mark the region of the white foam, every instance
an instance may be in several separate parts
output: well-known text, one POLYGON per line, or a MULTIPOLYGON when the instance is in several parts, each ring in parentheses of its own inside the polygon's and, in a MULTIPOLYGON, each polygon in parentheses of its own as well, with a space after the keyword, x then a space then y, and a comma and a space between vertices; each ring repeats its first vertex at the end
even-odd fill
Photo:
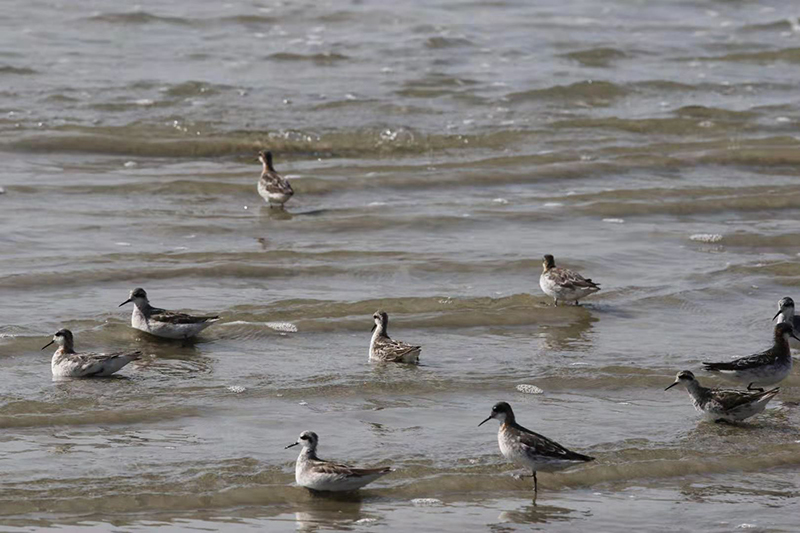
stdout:
POLYGON ((720 234, 692 234, 689 238, 694 241, 710 243, 720 242, 724 237, 720 234))
POLYGON ((436 506, 444 504, 441 500, 435 498, 416 498, 411 500, 411 503, 416 506, 436 506))
POLYGON ((246 388, 242 386, 236 385, 232 386, 227 387, 227 390, 234 393, 240 393, 245 392, 246 388))
POLYGON ((138 166, 138 164, 134 161, 126 161, 123 166, 126 168, 134 168, 138 166))
POLYGON ((125 242, 116 242, 115 245, 122 246, 131 246, 131 243, 125 242))
POLYGON ((293 333, 298 331, 296 325, 288 322, 268 322, 264 324, 270 328, 277 331, 284 332, 291 332, 293 333))
POLYGON ((564 205, 563 203, 555 202, 549 202, 544 204, 545 207, 560 207, 564 205))
POLYGON ((372 202, 367 205, 369 206, 384 206, 388 204, 386 202, 376 201, 377 202, 372 202))
POLYGON ((516 390, 522 393, 529 394, 543 394, 544 391, 540 388, 534 385, 530 384, 520 384, 516 386, 516 390))
POLYGON ((507 199, 503 198, 496 198, 492 200, 494 201, 493 202, 504 205, 509 203, 507 199))
POLYGON ((625 222, 624 219, 618 218, 605 218, 601 220, 606 223, 622 224, 625 222))
POLYGON ((0 339, 7 338, 12 338, 16 337, 16 335, 9 333, 0 333, 0 339))

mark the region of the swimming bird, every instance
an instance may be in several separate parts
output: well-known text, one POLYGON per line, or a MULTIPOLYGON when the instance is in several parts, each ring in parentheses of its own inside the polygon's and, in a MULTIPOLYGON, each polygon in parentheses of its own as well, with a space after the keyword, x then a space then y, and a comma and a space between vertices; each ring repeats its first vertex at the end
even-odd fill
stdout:
POLYGON ((538 492, 537 471, 552 472, 562 470, 583 463, 593 461, 593 457, 571 451, 544 436, 527 429, 516 423, 515 416, 511 407, 507 402, 499 402, 492 407, 491 413, 479 426, 492 419, 497 419, 500 423, 498 434, 498 441, 501 454, 508 460, 517 465, 532 471, 534 482, 534 493, 538 492))
MULTIPOLYGON (((773 318, 774 322, 777 318, 777 323, 787 323, 791 324, 796 332, 800 332, 800 317, 795 316, 795 305, 793 299, 789 297, 783 297, 778 303, 779 310, 773 318)), ((791 348, 800 349, 800 341, 790 336, 789 341, 791 348)))
POLYGON ((369 354, 369 359, 373 361, 408 363, 417 363, 421 350, 421 346, 416 346, 403 342, 391 339, 388 335, 388 313, 379 310, 373 314, 374 325, 372 329, 373 333, 371 340, 369 354))
POLYGON ((285 203, 291 198, 294 192, 289 182, 274 170, 272 159, 272 153, 269 151, 260 151, 258 154, 258 159, 263 165, 262 173, 257 186, 258 193, 267 201, 270 206, 277 205, 283 208, 285 203))
POLYGON ((771 399, 779 392, 779 387, 763 392, 752 392, 724 389, 714 389, 702 387, 691 371, 682 371, 677 374, 675 381, 664 390, 668 390, 679 384, 685 387, 691 397, 696 410, 702 412, 707 419, 717 422, 723 421, 732 422, 741 421, 763 411, 771 399))
POLYGON ((585 278, 576 272, 568 269, 556 267, 553 255, 548 254, 544 256, 543 267, 543 271, 540 277, 540 286, 543 292, 554 299, 554 306, 558 305, 559 300, 574 301, 576 306, 579 304, 579 300, 600 290, 600 285, 589 279, 585 278))
POLYGON ((384 467, 365 469, 356 468, 323 460, 317 457, 316 451, 319 440, 317 434, 311 431, 303 431, 295 443, 288 445, 286 449, 299 445, 303 446, 296 463, 295 476, 297 484, 314 491, 322 491, 339 492, 356 490, 393 471, 392 467, 384 467))
POLYGON ((139 359, 142 355, 141 351, 116 352, 107 354, 97 353, 77 353, 74 349, 74 335, 69 329, 60 329, 54 335, 52 340, 42 348, 42 351, 54 343, 59 344, 51 360, 51 369, 53 377, 107 377, 118 371, 132 361, 139 359))
POLYGON ((788 323, 777 323, 774 328, 773 346, 767 350, 753 355, 740 358, 727 362, 719 362, 715 363, 703 362, 704 369, 708 371, 719 371, 738 381, 748 384, 747 389, 764 392, 759 386, 768 386, 778 383, 788 376, 792 367, 792 358, 788 338, 800 339, 795 335, 792 325, 788 323))
POLYGON ((137 288, 130 292, 129 298, 118 306, 121 307, 133 301, 134 307, 131 318, 131 327, 159 337, 174 339, 187 339, 195 336, 218 320, 220 316, 194 316, 153 307, 150 305, 145 289, 137 288))

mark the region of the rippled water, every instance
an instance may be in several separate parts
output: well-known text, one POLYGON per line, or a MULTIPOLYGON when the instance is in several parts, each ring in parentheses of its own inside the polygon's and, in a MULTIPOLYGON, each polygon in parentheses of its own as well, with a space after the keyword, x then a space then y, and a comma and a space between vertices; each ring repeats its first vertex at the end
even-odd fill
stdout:
POLYGON ((557 530, 796 531, 800 506, 800 379, 795 371, 767 411, 739 428, 701 423, 684 392, 662 390, 680 369, 697 369, 701 360, 748 354, 767 347, 778 298, 800 295, 800 102, 800 9, 793 1, 610 1, 286 2, 60 2, 7 0, 0 20, 0 250, 0 483, 0 529, 18 532, 53 526, 93 531, 150 529, 461 531, 557 530), (475 427, 501 398, 515 406, 520 422, 598 460, 589 466, 541 477, 538 506, 531 501, 530 480, 517 481, 498 452, 494 426, 475 427), (282 449, 307 428, 321 434, 321 456, 367 465, 393 464, 399 470, 352 498, 315 498, 293 484, 294 451, 282 449), (138 348, 148 355, 112 380, 51 382, 46 341, 61 326, 74 330, 79 350, 138 348), (135 286, 144 286, 156 306, 219 313, 225 318, 190 345, 161 342, 130 329, 128 310, 116 307, 135 286), (604 289, 580 308, 551 308, 537 286, 544 252, 602 283, 604 289), (380 367, 366 363, 372 312, 388 310, 394 337, 423 345, 421 367, 380 367), (255 192, 260 148, 269 148, 297 191, 284 213, 268 209, 255 192), (544 394, 521 394, 519 384, 540 387, 544 394))

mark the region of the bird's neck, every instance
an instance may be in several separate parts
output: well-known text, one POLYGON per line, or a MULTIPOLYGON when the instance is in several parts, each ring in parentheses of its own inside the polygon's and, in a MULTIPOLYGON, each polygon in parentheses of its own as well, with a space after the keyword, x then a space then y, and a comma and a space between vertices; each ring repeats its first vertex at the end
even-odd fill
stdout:
POLYGON ((312 448, 302 448, 304 449, 300 452, 298 460, 300 461, 315 460, 319 460, 316 453, 316 449, 312 448))
POLYGON ((54 356, 61 356, 69 354, 74 354, 75 352, 72 344, 66 344, 62 346, 61 346, 55 351, 54 356))
POLYGON ((388 334, 387 329, 388 329, 385 325, 381 324, 375 328, 375 329, 373 333, 372 340, 374 341, 378 339, 379 338, 384 337, 388 338, 388 334))
POLYGON ((704 398, 708 395, 710 389, 706 388, 702 386, 696 381, 690 381, 686 387, 687 391, 692 398, 698 401, 704 398))
POLYGON ((787 359, 791 358, 791 352, 789 343, 787 339, 782 335, 776 335, 774 339, 773 351, 777 358, 782 359, 787 359))

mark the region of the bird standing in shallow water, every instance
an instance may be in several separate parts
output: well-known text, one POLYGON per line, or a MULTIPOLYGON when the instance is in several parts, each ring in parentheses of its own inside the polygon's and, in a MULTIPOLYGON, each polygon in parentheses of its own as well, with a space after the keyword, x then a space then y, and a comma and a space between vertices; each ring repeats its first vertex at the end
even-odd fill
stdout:
POLYGON ((294 192, 288 181, 275 171, 272 160, 272 153, 269 151, 260 151, 258 154, 258 159, 263 165, 262 173, 257 186, 258 193, 267 201, 270 206, 276 205, 283 208, 285 203, 293 196, 294 192))
POLYGON ((319 441, 317 434, 311 431, 303 431, 295 443, 288 445, 286 449, 299 445, 303 446, 296 463, 295 476, 297 484, 311 490, 318 491, 340 492, 356 490, 393 471, 392 467, 383 467, 367 469, 356 468, 319 459, 316 453, 317 446, 319 441))
POLYGON ((762 386, 768 386, 778 383, 787 377, 791 371, 792 365, 791 353, 788 338, 800 339, 795 335, 793 326, 788 323, 778 323, 774 328, 773 346, 767 350, 753 355, 740 358, 727 362, 703 362, 704 369, 708 371, 720 372, 740 382, 748 384, 747 389, 763 392, 762 386))
POLYGON ((498 442, 501 453, 509 461, 532 471, 534 482, 534 492, 538 493, 537 471, 552 472, 562 470, 583 463, 593 461, 593 457, 571 451, 544 436, 527 429, 516 423, 513 411, 507 402, 499 402, 493 406, 491 413, 479 426, 493 418, 499 420, 498 442))
POLYGON ((410 363, 417 363, 421 350, 421 346, 411 345, 407 343, 391 339, 388 335, 388 314, 383 311, 376 311, 373 316, 374 324, 372 329, 373 333, 370 345, 369 358, 372 361, 410 363))
POLYGON ((136 329, 160 337, 172 339, 188 339, 195 336, 218 320, 220 316, 194 316, 182 313, 169 311, 151 306, 145 290, 141 288, 137 288, 130 292, 129 298, 120 304, 119 308, 133 301, 134 307, 131 318, 131 326, 136 329))
POLYGON ((543 292, 554 299, 554 306, 558 305, 559 300, 572 301, 579 306, 579 300, 600 290, 600 285, 590 280, 585 278, 576 272, 568 269, 556 267, 553 255, 548 254, 544 256, 543 267, 543 271, 540 277, 540 286, 543 292))
POLYGON ((74 338, 72 332, 67 329, 61 329, 55 333, 51 342, 44 346, 42 350, 55 343, 59 346, 51 359, 51 369, 53 377, 107 377, 118 371, 132 361, 139 359, 142 355, 141 351, 117 352, 107 354, 97 353, 77 353, 74 349, 74 338))
POLYGON ((753 392, 719 389, 712 389, 701 386, 691 371, 682 371, 677 374, 675 382, 668 386, 665 391, 677 385, 683 385, 687 390, 697 411, 702 412, 707 419, 717 422, 723 421, 730 422, 739 422, 763 411, 770 400, 778 393, 779 389, 775 388, 765 392, 753 392))

